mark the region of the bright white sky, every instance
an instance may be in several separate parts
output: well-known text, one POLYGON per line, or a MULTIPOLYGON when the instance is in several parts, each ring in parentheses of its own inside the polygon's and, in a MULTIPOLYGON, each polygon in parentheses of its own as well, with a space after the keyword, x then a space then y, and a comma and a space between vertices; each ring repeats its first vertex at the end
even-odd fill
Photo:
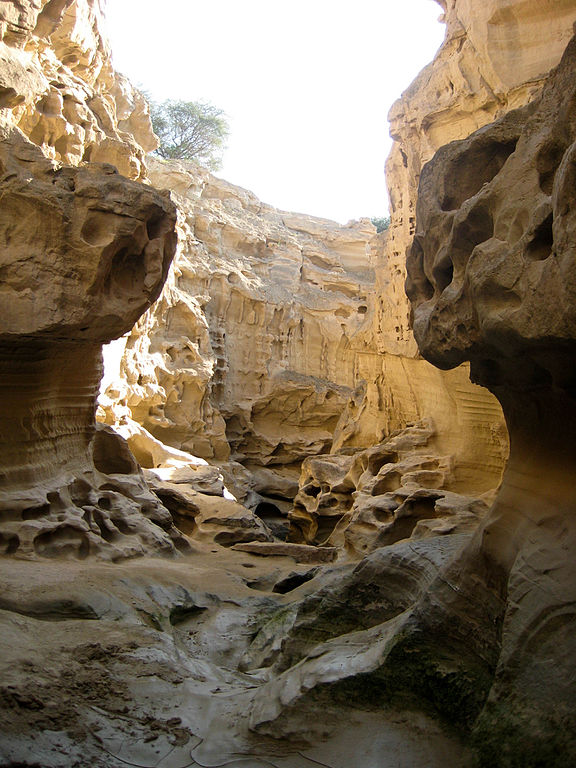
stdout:
POLYGON ((206 100, 225 111, 231 128, 223 165, 217 175, 254 192, 261 200, 281 209, 312 214, 346 223, 350 219, 386 215, 387 205, 383 165, 390 148, 387 119, 389 107, 433 56, 444 38, 444 27, 437 22, 442 8, 432 0, 161 0, 107 0, 108 32, 112 46, 115 67, 159 101, 169 98, 191 101, 206 100))

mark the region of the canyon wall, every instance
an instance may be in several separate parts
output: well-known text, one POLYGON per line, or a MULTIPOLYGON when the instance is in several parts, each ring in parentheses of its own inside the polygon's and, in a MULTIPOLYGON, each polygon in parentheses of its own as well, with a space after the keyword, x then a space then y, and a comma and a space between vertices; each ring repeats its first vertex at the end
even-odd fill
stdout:
MULTIPOLYGON (((179 343, 195 347, 185 352, 159 352, 163 309, 158 306, 135 334, 157 336, 147 366, 129 361, 143 355, 147 341, 129 340, 125 368, 131 391, 123 394, 134 418, 161 441, 211 460, 223 461, 230 455, 248 465, 296 468, 302 459, 319 451, 338 453, 369 448, 396 431, 424 419, 434 422, 431 448, 438 456, 452 456, 452 469, 445 482, 448 490, 480 494, 497 486, 509 447, 499 402, 487 390, 470 383, 468 364, 443 373, 418 356, 410 325, 410 309, 404 293, 405 254, 414 233, 416 192, 421 169, 438 148, 465 135, 536 97, 550 68, 557 62, 569 38, 573 12, 571 4, 489 3, 479 12, 468 3, 445 3, 446 38, 434 61, 423 71, 389 113, 394 144, 387 166, 392 221, 387 238, 356 243, 360 253, 368 245, 369 260, 359 281, 358 266, 325 254, 334 247, 334 233, 326 222, 292 224, 288 214, 275 212, 245 192, 190 167, 176 170, 156 164, 151 176, 157 186, 166 186, 181 194, 181 259, 186 276, 176 272, 162 302, 171 307, 170 291, 178 290, 178 305, 196 331, 179 343), (341 297, 358 290, 360 316, 339 307, 341 297), (291 238, 316 237, 315 246, 301 242, 291 254, 291 238), (351 283, 345 288, 329 273, 343 269, 351 283), (320 379, 323 383, 290 380, 291 372, 320 379), (290 311, 278 307, 287 301, 280 286, 290 286, 290 311), (273 232, 279 215, 289 233, 273 232), (300 313, 307 338, 297 339, 300 313), (328 409, 330 382, 353 390, 332 389, 328 409), (375 289, 369 288, 368 273, 375 275, 375 289), (217 263, 217 279, 206 274, 217 263), (265 302, 278 311, 263 311, 265 302), (301 258, 303 266, 300 277, 296 273, 301 258), (187 358, 170 361, 169 354, 187 358), (299 225, 314 232, 298 232, 299 225)), ((505 160, 505 146, 492 161, 497 164, 505 160)))
POLYGON ((0 290, 0 329, 2 414, 0 428, 0 540, 3 551, 29 557, 37 555, 79 557, 95 554, 114 559, 150 552, 176 553, 176 545, 185 546, 166 509, 147 489, 140 470, 124 443, 113 431, 95 424, 96 398, 102 372, 101 345, 126 332, 157 297, 166 278, 175 247, 175 210, 168 196, 141 184, 144 151, 155 145, 143 101, 123 79, 114 75, 100 31, 100 3, 84 0, 51 2, 3 3, 0 9, 0 132, 2 283, 0 290))
MULTIPOLYGON (((441 146, 466 136, 512 109, 524 105, 538 94, 550 69, 558 62, 571 34, 574 13, 573 2, 488 2, 480 8, 468 2, 450 0, 441 3, 447 35, 433 62, 426 67, 392 107, 389 116, 393 144, 386 168, 391 220, 387 242, 376 265, 376 284, 372 323, 365 344, 379 353, 376 363, 372 357, 362 375, 368 384, 345 428, 347 445, 362 445, 362 435, 371 435, 375 444, 374 433, 402 428, 410 420, 432 416, 437 429, 437 452, 456 456, 452 489, 482 492, 497 484, 507 449, 500 407, 488 391, 470 384, 467 364, 445 373, 419 359, 411 327, 411 310, 404 291, 406 253, 414 234, 418 183, 422 167, 441 146)), ((505 152, 493 159, 496 164, 505 158, 505 152)))
POLYGON ((395 144, 389 164, 393 222, 388 236, 376 236, 366 221, 344 226, 281 211, 191 165, 151 163, 150 179, 173 190, 174 200, 144 183, 143 151, 153 146, 143 100, 112 72, 100 30, 100 5, 89 0, 0 2, 0 243, 0 525, 1 733, 0 758, 8 764, 93 765, 220 763, 352 765, 363 752, 367 765, 468 766, 470 746, 481 768, 571 768, 576 761, 575 616, 575 270, 576 43, 570 37, 576 1, 445 2, 447 37, 436 58, 391 111, 395 144), (96 395, 102 371, 101 345, 118 338, 120 380, 109 378, 96 425, 96 395), (245 494, 247 504, 284 513, 281 520, 260 518, 226 493, 223 474, 245 494), (497 485, 507 447, 500 406, 510 435, 510 457, 494 502, 486 491, 497 485), (178 562, 134 556, 188 554, 178 562), (135 559, 120 566, 94 561, 93 555, 106 560, 135 559), (111 424, 125 434, 145 472, 111 424), (181 246, 171 268, 177 226, 181 246))
MULTIPOLYGON (((447 368, 469 359, 473 379, 493 392, 502 404, 510 434, 511 452, 500 490, 489 516, 448 574, 460 593, 459 601, 447 600, 438 584, 434 596, 439 607, 435 622, 459 622, 459 635, 481 630, 482 639, 473 652, 485 656, 489 623, 499 628, 495 674, 486 705, 477 724, 477 738, 484 756, 513 741, 519 763, 540 760, 542 764, 567 765, 576 755, 574 704, 576 700, 574 653, 576 578, 572 555, 575 539, 574 375, 576 323, 574 312, 574 182, 576 78, 576 40, 571 40, 558 67, 551 74, 540 97, 459 141, 442 147, 424 169, 420 180, 414 241, 409 254, 407 288, 414 312, 414 331, 420 350, 432 363, 447 368), (471 599, 483 610, 455 619, 458 608, 471 599)), ((443 648, 458 646, 455 636, 443 648)))
POLYGON ((279 211, 260 202, 252 193, 218 179, 193 163, 150 161, 150 178, 155 185, 170 187, 179 210, 179 250, 167 285, 158 304, 143 317, 126 341, 122 366, 126 381, 124 400, 134 418, 160 441, 208 459, 240 461, 261 466, 288 466, 299 463, 305 456, 329 451, 335 426, 357 380, 350 340, 365 320, 368 294, 374 281, 368 246, 376 232, 368 220, 344 226, 311 217, 279 211))

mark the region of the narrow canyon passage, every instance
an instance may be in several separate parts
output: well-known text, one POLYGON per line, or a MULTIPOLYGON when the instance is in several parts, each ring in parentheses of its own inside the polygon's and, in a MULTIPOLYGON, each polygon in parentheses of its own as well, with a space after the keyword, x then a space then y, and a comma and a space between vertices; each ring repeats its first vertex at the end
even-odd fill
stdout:
POLYGON ((490 0, 479 8, 464 0, 441 0, 447 37, 432 61, 389 112, 393 147, 386 169, 392 215, 384 228, 367 218, 345 224, 276 209, 190 160, 160 160, 145 97, 112 68, 99 0, 11 2, 0 7, 0 505, 0 766, 56 768, 270 766, 278 768, 567 768, 576 762, 574 607, 576 603, 574 457, 574 270, 575 42, 576 1, 490 0))

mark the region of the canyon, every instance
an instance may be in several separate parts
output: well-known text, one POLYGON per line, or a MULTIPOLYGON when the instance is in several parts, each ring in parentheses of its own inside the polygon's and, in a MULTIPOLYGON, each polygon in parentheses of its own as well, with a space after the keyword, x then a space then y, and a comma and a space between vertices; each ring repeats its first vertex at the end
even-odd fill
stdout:
POLYGON ((393 148, 386 167, 392 215, 389 230, 378 234, 368 219, 343 224, 275 209, 190 161, 162 161, 149 154, 156 146, 145 100, 112 66, 99 0, 8 0, 0 4, 1 372, 0 453, 0 621, 3 640, 0 757, 5 766, 249 766, 365 768, 572 766, 576 757, 574 505, 574 174, 576 61, 574 0, 489 0, 480 8, 467 0, 440 0, 447 36, 437 55, 390 110, 393 148))

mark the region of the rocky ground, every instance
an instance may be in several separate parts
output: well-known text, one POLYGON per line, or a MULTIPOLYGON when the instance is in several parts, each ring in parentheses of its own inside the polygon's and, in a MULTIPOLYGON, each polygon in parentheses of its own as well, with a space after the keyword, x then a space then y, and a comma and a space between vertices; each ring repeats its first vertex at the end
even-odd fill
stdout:
POLYGON ((458 736, 428 711, 391 696, 383 707, 384 690, 377 682, 387 627, 407 614, 405 610, 434 576, 438 567, 467 537, 455 536, 397 545, 375 553, 358 563, 298 564, 287 556, 260 556, 211 545, 178 560, 138 559, 119 566, 91 561, 27 562, 5 557, 0 564, 0 622, 4 645, 1 664, 0 765, 57 768, 76 766, 182 768, 189 766, 272 766, 298 768, 307 766, 417 768, 469 765, 458 736), (402 579, 374 582, 375 574, 402 570, 402 579), (360 684, 363 696, 351 694, 360 684), (351 649, 357 662, 348 665, 351 649))

